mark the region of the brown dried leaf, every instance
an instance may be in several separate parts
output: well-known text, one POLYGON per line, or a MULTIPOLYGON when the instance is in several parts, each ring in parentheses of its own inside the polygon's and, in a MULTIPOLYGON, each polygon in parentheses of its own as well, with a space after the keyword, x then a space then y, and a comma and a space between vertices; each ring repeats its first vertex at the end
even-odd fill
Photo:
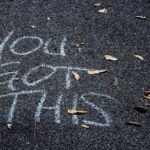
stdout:
POLYGON ((74 77, 77 81, 80 80, 80 75, 76 72, 72 71, 72 73, 74 77))
POLYGON ((143 125, 139 122, 134 121, 130 121, 125 124, 129 125, 140 126, 141 126, 143 125))
POLYGON ((136 16, 136 18, 141 19, 146 19, 146 16, 136 16))
POLYGON ((146 99, 150 99, 150 91, 146 91, 144 95, 145 100, 146 99))
POLYGON ((142 56, 138 55, 133 55, 140 60, 144 60, 144 58, 142 56))
POLYGON ((104 55, 104 58, 107 60, 113 61, 117 61, 118 59, 110 55, 104 55))
POLYGON ((83 125, 85 124, 81 125, 81 127, 88 129, 91 128, 87 125, 83 125))
POLYGON ((107 9, 105 8, 101 8, 103 9, 99 9, 98 12, 104 14, 108 13, 107 12, 107 9))
POLYGON ((78 110, 72 109, 68 109, 68 113, 72 115, 82 115, 87 113, 87 111, 83 110, 78 110))
POLYGON ((90 75, 94 75, 107 72, 108 71, 104 69, 102 70, 89 70, 86 72, 90 75))

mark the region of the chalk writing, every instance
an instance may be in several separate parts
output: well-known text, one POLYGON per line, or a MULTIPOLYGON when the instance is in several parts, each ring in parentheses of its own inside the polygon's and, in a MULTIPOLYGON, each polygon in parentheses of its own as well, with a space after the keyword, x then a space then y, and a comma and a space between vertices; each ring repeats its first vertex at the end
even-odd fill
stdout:
MULTIPOLYGON (((66 57, 67 55, 66 50, 67 38, 64 36, 59 46, 59 50, 53 52, 51 47, 52 43, 52 38, 45 41, 41 38, 37 36, 24 36, 16 38, 10 45, 9 50, 13 56, 20 56, 20 61, 13 61, 2 63, 2 55, 5 47, 8 42, 11 38, 15 31, 11 31, 1 42, 0 47, 0 76, 3 80, 0 83, 1 86, 7 86, 8 89, 7 94, 1 94, 0 99, 7 98, 12 98, 12 102, 9 111, 7 115, 7 125, 10 129, 12 127, 13 121, 15 114, 16 108, 19 107, 18 103, 21 96, 25 96, 25 95, 30 97, 37 94, 41 98, 37 98, 38 103, 35 110, 34 114, 34 118, 33 118, 35 122, 40 122, 44 112, 44 110, 48 111, 54 111, 54 122, 59 124, 62 123, 62 115, 61 104, 65 102, 65 92, 59 91, 60 95, 57 95, 56 101, 54 106, 46 106, 46 101, 51 101, 52 97, 51 94, 49 99, 48 94, 52 93, 45 88, 40 89, 40 86, 36 87, 36 85, 41 85, 43 86, 44 82, 51 79, 60 73, 65 72, 64 77, 62 74, 61 76, 64 80, 64 87, 67 92, 71 90, 72 82, 72 76, 71 71, 82 72, 86 72, 89 70, 98 70, 96 69, 86 68, 77 66, 57 65, 41 63, 41 64, 30 68, 30 63, 28 70, 22 74, 21 74, 19 69, 24 62, 22 62, 22 56, 27 56, 28 57, 32 54, 38 51, 42 51, 44 54, 53 56, 66 57), (27 40, 32 41, 32 43, 36 42, 37 44, 34 48, 33 45, 29 45, 27 50, 23 50, 19 48, 19 44, 24 43, 25 45, 27 40), (48 70, 50 72, 40 78, 38 72, 38 71, 43 68, 48 70), (16 87, 15 81, 18 81, 19 79, 23 87, 30 88, 30 90, 26 90, 20 89, 17 85, 16 87), (38 79, 34 77, 34 73, 37 75, 38 79), (32 81, 29 79, 32 75, 32 81), (14 66, 19 68, 15 69, 14 70, 14 66), (5 71, 9 69, 9 71, 5 71)), ((72 97, 72 106, 71 104, 72 109, 78 109, 78 104, 83 102, 86 106, 90 107, 91 111, 96 110, 98 116, 102 116, 105 119, 104 124, 101 120, 98 122, 88 118, 82 118, 77 115, 71 116, 71 120, 72 124, 77 125, 81 123, 81 122, 85 124, 100 127, 108 127, 112 124, 112 119, 108 112, 103 108, 102 103, 100 106, 92 101, 88 101, 90 100, 86 97, 95 98, 100 101, 103 97, 110 101, 116 101, 112 97, 106 94, 102 94, 93 92, 84 93, 80 95, 76 91, 72 97)))
MULTIPOLYGON (((13 91, 17 89, 13 86, 13 82, 16 80, 20 80, 19 79, 18 77, 17 79, 18 71, 11 71, 13 72, 8 72, 2 73, 1 72, 0 77, 11 75, 12 75, 10 79, 6 81, 2 82, 0 82, 0 85, 4 84, 8 84, 8 88, 13 91)), ((16 64, 20 64, 20 62, 7 62, 9 63, 5 63, 0 65, 0 69, 4 67, 16 64)))
POLYGON ((0 45, 0 61, 1 59, 2 56, 1 56, 5 45, 13 34, 14 32, 15 31, 11 31, 8 35, 2 42, 0 45))
POLYGON ((78 67, 66 66, 55 66, 43 64, 40 65, 32 68, 23 76, 23 78, 22 79, 24 84, 26 84, 28 86, 34 86, 48 79, 53 75, 59 70, 65 70, 67 72, 66 75, 65 84, 65 88, 68 89, 71 87, 71 72, 72 70, 83 71, 93 70, 95 69, 82 68, 78 67), (51 69, 52 71, 51 73, 47 75, 42 78, 39 79, 35 81, 30 82, 28 79, 28 78, 32 73, 36 73, 36 70, 37 72, 39 68, 43 68, 41 67, 51 69))
POLYGON ((11 52, 16 55, 24 56, 32 53, 40 49, 43 44, 43 40, 40 38, 36 36, 25 36, 17 39, 11 44, 10 49, 11 52), (16 48, 14 47, 21 41, 26 39, 33 40, 38 40, 39 44, 37 47, 27 51, 28 52, 17 52, 16 48))
POLYGON ((37 110, 35 116, 35 120, 37 121, 41 120, 39 118, 41 111, 40 113, 41 107, 41 106, 45 100, 47 93, 45 90, 32 90, 28 91, 24 91, 11 93, 3 95, 0 95, 0 98, 8 97, 12 96, 10 97, 13 97, 13 102, 10 109, 8 116, 7 123, 9 127, 12 125, 12 118, 13 120, 15 110, 17 105, 18 99, 19 96, 22 95, 27 95, 39 93, 42 95, 41 98, 40 102, 37 108, 37 110))
POLYGON ((93 103, 88 101, 86 101, 85 96, 92 96, 101 97, 105 97, 111 100, 115 100, 109 96, 105 94, 102 94, 91 92, 87 93, 86 93, 82 95, 81 95, 80 99, 84 100, 85 103, 90 106, 94 109, 97 110, 98 113, 102 114, 106 121, 106 123, 104 124, 91 121, 85 120, 82 121, 86 124, 92 125, 105 127, 106 126, 110 126, 112 121, 109 115, 101 108, 97 106, 93 103))
POLYGON ((60 53, 49 52, 49 48, 48 47, 50 43, 52 40, 53 39, 49 39, 45 44, 44 48, 43 49, 46 54, 57 56, 59 55, 64 57, 65 55, 66 57, 65 48, 65 47, 67 39, 68 38, 64 37, 61 43, 60 48, 60 53))
MULTIPOLYGON (((46 99, 47 95, 47 91, 45 90, 32 90, 28 91, 24 91, 11 93, 3 95, 0 95, 0 98, 11 97, 13 97, 13 101, 9 111, 7 120, 7 124, 10 128, 12 125, 12 121, 14 117, 14 113, 17 106, 18 100, 19 100, 19 96, 23 95, 27 95, 29 96, 33 94, 40 94, 41 96, 40 100, 37 106, 37 108, 35 114, 35 120, 36 122, 40 122, 41 114, 42 110, 54 110, 55 113, 54 114, 55 121, 54 122, 59 124, 60 122, 61 124, 61 115, 60 111, 61 107, 61 103, 63 100, 63 94, 60 94, 57 99, 56 102, 55 106, 51 107, 52 106, 44 106, 44 103, 46 99)), ((85 97, 87 96, 90 97, 90 96, 102 97, 109 98, 110 100, 114 100, 114 99, 107 95, 91 92, 87 93, 85 93, 80 96, 79 100, 83 101, 86 104, 90 106, 91 106, 91 108, 96 110, 99 114, 102 114, 106 121, 104 124, 99 122, 89 121, 84 119, 82 122, 89 125, 92 125, 101 127, 110 126, 112 121, 110 116, 100 107, 91 102, 87 101, 85 97)), ((73 109, 77 109, 77 105, 78 95, 76 92, 73 97, 73 103, 72 107, 73 109)), ((72 123, 76 125, 80 124, 79 123, 78 121, 79 119, 77 115, 73 115, 75 116, 72 116, 72 123)))

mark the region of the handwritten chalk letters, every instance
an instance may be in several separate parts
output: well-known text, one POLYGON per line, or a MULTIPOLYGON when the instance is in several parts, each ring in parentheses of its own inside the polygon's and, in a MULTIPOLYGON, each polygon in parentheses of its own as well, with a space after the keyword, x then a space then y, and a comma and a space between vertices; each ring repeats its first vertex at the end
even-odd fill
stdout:
MULTIPOLYGON (((64 97, 65 93, 60 91, 55 101, 55 106, 46 106, 45 101, 50 101, 52 97, 48 97, 48 93, 51 92, 46 89, 36 89, 36 86, 42 84, 46 81, 50 81, 55 75, 64 72, 66 73, 60 77, 64 78, 64 88, 67 90, 71 88, 72 82, 72 78, 71 73, 72 71, 81 72, 86 72, 89 70, 94 70, 94 69, 75 66, 58 65, 48 64, 40 63, 42 64, 29 68, 25 73, 21 75, 19 71, 19 68, 22 63, 21 61, 9 61, 2 64, 2 56, 6 46, 8 42, 12 37, 16 31, 10 31, 6 37, 1 40, 0 47, 0 78, 4 78, 6 80, 0 82, 0 86, 5 85, 8 89, 8 93, 0 95, 0 101, 4 98, 8 98, 8 97, 12 99, 11 105, 7 117, 7 123, 8 127, 12 126, 15 115, 16 108, 19 107, 18 104, 20 97, 25 95, 31 97, 36 94, 38 95, 37 97, 38 104, 35 111, 34 118, 35 122, 40 122, 43 112, 43 110, 52 111, 54 112, 54 122, 60 124, 62 117, 61 111, 62 103, 66 101, 64 97), (46 69, 50 72, 43 76, 35 79, 33 78, 31 82, 29 79, 33 74, 38 74, 38 70, 42 68, 46 69), (21 80, 21 83, 28 88, 31 90, 23 90, 16 87, 14 83, 19 80, 21 80), (12 66, 17 66, 18 69, 11 67, 13 68, 7 71, 4 69, 12 66)), ((43 53, 47 55, 65 57, 67 56, 65 46, 66 48, 67 38, 64 36, 59 46, 59 52, 52 52, 49 47, 50 47, 52 39, 51 38, 46 41, 37 36, 24 36, 15 39, 9 46, 9 50, 12 55, 21 57, 25 56, 29 56, 34 53, 42 50, 43 53), (33 48, 32 46, 24 51, 20 50, 18 45, 23 42, 27 42, 25 40, 36 41, 37 45, 33 48)), ((103 97, 112 102, 114 99, 108 95, 92 92, 88 92, 80 95, 75 92, 72 96, 72 109, 78 109, 78 103, 81 102, 88 106, 91 110, 95 110, 97 115, 102 115, 105 121, 103 124, 100 119, 99 122, 92 120, 92 118, 81 119, 79 116, 75 115, 71 116, 72 118, 72 124, 77 125, 79 124, 79 121, 85 124, 91 125, 99 127, 107 127, 111 125, 112 120, 109 114, 102 107, 97 105, 93 102, 88 100, 86 97, 96 98, 97 100, 101 100, 103 97)))

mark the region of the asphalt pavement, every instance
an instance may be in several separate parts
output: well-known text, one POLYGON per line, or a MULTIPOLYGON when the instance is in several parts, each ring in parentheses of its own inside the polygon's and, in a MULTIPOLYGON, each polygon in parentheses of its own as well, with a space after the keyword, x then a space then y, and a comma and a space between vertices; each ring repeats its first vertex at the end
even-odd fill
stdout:
POLYGON ((144 99, 144 92, 150 90, 150 0, 137 0, 135 1, 127 0, 50 0, 0 0, 0 150, 87 150, 150 150, 150 96, 144 99), (70 114, 69 110, 71 111, 76 110, 81 112, 77 114, 70 114), (112 56, 110 61, 105 58, 106 54, 112 56))

